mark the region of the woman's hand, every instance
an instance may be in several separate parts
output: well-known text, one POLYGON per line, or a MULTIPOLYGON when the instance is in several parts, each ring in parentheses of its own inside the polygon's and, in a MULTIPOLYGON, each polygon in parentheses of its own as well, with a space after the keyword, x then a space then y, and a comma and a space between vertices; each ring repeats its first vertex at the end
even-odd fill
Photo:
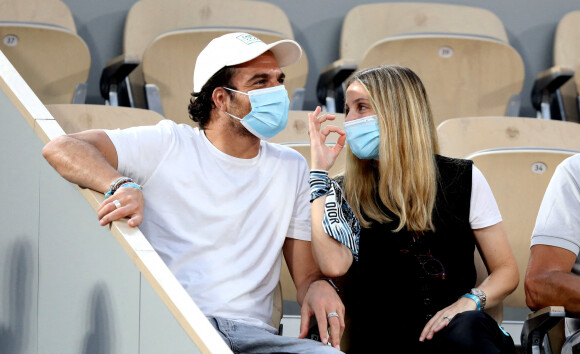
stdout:
POLYGON ((420 336, 419 341, 430 340, 433 338, 434 334, 446 327, 456 314, 467 311, 476 310, 477 306, 474 300, 465 297, 461 297, 456 302, 445 308, 437 312, 425 326, 420 336))
POLYGON ((344 146, 346 141, 346 134, 343 129, 335 126, 325 126, 321 131, 321 124, 327 120, 334 120, 335 116, 328 113, 320 114, 321 110, 320 106, 318 106, 313 113, 309 113, 309 132, 311 148, 311 169, 322 170, 328 171, 334 164, 338 155, 344 146), (332 132, 338 133, 340 135, 335 145, 332 147, 327 146, 325 142, 328 136, 332 132))

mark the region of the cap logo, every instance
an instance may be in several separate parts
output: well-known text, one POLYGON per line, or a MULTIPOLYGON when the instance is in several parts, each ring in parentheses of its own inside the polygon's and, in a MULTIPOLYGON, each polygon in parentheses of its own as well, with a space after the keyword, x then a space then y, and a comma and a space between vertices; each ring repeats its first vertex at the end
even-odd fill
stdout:
POLYGON ((263 41, 262 41, 256 37, 250 34, 242 34, 236 37, 236 38, 245 44, 248 45, 255 43, 263 43, 263 41))

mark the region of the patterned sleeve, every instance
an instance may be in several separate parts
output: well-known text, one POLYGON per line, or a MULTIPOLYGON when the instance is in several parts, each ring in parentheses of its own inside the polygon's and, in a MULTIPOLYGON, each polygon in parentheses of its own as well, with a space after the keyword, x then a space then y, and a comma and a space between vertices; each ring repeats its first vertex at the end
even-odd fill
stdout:
POLYGON ((323 222, 323 229, 327 234, 346 246, 350 249, 355 259, 358 260, 359 241, 360 233, 360 225, 351 208, 345 199, 340 185, 334 180, 329 178, 327 171, 312 170, 310 174, 311 201, 321 196, 326 195, 323 222))

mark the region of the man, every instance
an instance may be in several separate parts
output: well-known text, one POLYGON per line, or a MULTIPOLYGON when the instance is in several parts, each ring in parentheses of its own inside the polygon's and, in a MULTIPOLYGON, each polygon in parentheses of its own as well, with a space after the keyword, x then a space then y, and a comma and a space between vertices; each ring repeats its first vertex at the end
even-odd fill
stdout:
POLYGON ((199 124, 199 129, 165 120, 154 126, 108 131, 92 130, 57 138, 45 146, 42 154, 61 175, 70 181, 104 193, 108 196, 97 211, 101 226, 128 216, 130 226, 139 226, 156 250, 226 342, 235 352, 337 352, 333 348, 314 341, 279 336, 269 324, 272 310, 273 291, 279 280, 282 250, 296 286, 298 301, 302 306, 301 338, 307 336, 309 317, 315 314, 324 344, 329 341, 338 349, 344 326, 344 308, 330 282, 325 281, 314 262, 310 246, 310 220, 308 168, 304 159, 291 149, 263 141, 285 128, 289 104, 287 93, 283 86, 284 76, 280 68, 296 62, 301 57, 301 49, 295 41, 285 40, 268 45, 250 34, 232 33, 213 40, 198 56, 194 74, 194 94, 189 107, 191 118, 199 124), (331 339, 325 335, 328 322, 331 339))
MULTIPOLYGON (((530 256, 525 281, 526 302, 531 309, 535 310, 548 306, 564 306, 567 312, 580 313, 580 259, 579 255, 580 245, 580 154, 565 159, 556 169, 548 186, 541 204, 532 236, 530 256)), ((568 328, 572 331, 580 329, 580 323, 576 320, 567 320, 568 328)))

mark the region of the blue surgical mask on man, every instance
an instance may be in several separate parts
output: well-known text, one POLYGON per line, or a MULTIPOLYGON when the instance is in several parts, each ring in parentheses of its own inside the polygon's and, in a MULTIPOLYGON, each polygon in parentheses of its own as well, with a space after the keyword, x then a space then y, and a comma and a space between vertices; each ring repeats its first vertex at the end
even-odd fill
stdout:
POLYGON ((231 91, 249 96, 252 109, 243 119, 226 112, 230 116, 239 120, 244 127, 254 135, 262 140, 266 140, 271 138, 283 130, 286 126, 288 120, 289 102, 288 94, 283 84, 282 85, 261 89, 252 90, 247 93, 224 87, 226 89, 231 91))
POLYGON ((352 152, 360 159, 378 159, 379 155, 379 145, 380 137, 378 121, 376 114, 350 121, 344 122, 344 127, 347 138, 347 142, 352 152))

